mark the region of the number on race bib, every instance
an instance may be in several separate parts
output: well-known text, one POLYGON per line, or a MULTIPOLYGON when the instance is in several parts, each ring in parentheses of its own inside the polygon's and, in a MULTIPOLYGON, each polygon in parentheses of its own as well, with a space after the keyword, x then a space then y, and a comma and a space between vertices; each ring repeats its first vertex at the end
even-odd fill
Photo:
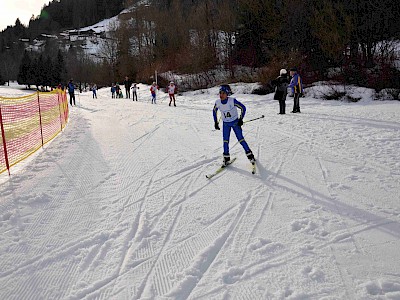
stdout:
POLYGON ((226 118, 230 118, 231 116, 230 112, 226 112, 228 113, 224 113, 225 117, 226 118))

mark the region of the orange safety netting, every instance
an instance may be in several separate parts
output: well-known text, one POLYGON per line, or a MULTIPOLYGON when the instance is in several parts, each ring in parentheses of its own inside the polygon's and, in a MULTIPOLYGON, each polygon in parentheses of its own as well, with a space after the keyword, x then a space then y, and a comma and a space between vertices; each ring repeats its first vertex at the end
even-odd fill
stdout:
POLYGON ((0 97, 0 173, 4 172, 17 163, 31 155, 56 136, 65 127, 68 120, 68 104, 65 90, 64 91, 58 89, 51 92, 39 92, 26 96, 18 98, 10 98, 0 97))

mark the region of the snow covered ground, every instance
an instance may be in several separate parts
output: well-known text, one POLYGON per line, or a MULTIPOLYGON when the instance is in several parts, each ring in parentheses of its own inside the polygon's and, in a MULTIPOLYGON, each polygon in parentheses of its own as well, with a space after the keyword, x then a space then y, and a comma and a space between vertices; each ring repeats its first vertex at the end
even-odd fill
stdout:
MULTIPOLYGON (((218 96, 218 88, 186 93, 177 97, 177 107, 169 107, 165 94, 160 91, 157 105, 150 104, 148 86, 140 84, 139 103, 123 99, 111 99, 108 88, 99 90, 99 99, 92 99, 90 92, 77 95, 78 107, 72 107, 69 124, 63 132, 28 161, 11 170, 12 176, 0 175, 0 299, 400 299, 400 103, 396 101, 371 101, 367 96, 357 103, 325 101, 308 96, 301 99, 302 114, 277 115, 278 103, 268 96, 250 95, 252 84, 235 84, 235 96, 249 108, 245 120, 265 115, 264 119, 244 124, 245 137, 257 158, 257 175, 251 175, 249 163, 235 137, 231 137, 231 155, 238 157, 235 163, 210 181, 204 176, 215 170, 222 160, 222 133, 213 130, 212 107, 218 96)), ((18 95, 24 91, 0 87, 0 95, 18 95)), ((292 98, 287 99, 287 112, 291 111, 292 98)))

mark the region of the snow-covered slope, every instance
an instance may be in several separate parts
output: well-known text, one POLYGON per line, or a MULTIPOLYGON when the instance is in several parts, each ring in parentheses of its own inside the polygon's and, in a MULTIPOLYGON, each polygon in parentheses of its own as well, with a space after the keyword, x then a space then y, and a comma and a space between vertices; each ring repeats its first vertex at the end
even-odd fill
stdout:
MULTIPOLYGON (((400 156, 400 107, 398 102, 364 100, 358 103, 323 101, 311 97, 301 98, 302 114, 277 115, 278 103, 271 97, 246 94, 250 86, 235 84, 235 96, 248 107, 245 120, 265 114, 266 118, 243 125, 245 137, 257 158, 258 174, 251 175, 249 164, 235 137, 231 135, 231 153, 238 160, 211 181, 204 176, 215 170, 222 159, 222 133, 213 130, 212 107, 218 95, 217 88, 187 93, 177 97, 177 107, 169 107, 165 93, 159 92, 157 105, 150 104, 148 86, 140 85, 138 103, 125 99, 111 99, 109 89, 101 89, 97 100, 87 93, 77 95, 78 106, 71 108, 70 122, 65 130, 22 168, 12 170, 12 176, 3 175, 0 185, 0 299, 400 299, 400 156)), ((293 100, 289 98, 286 105, 289 113, 293 100)), ((8 88, 0 87, 0 95, 8 88)))

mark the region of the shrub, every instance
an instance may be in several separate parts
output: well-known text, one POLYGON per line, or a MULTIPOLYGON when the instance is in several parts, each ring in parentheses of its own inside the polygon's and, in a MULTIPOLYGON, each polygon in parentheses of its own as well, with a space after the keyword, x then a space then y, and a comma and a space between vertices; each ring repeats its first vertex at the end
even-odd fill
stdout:
POLYGON ((346 94, 346 92, 336 91, 338 90, 332 89, 327 93, 323 93, 323 99, 328 100, 339 100, 343 98, 346 94))
POLYGON ((357 102, 361 100, 361 97, 353 97, 349 95, 346 95, 346 99, 351 102, 357 102))
POLYGON ((380 91, 376 93, 376 100, 395 100, 400 101, 400 89, 398 88, 386 88, 388 89, 383 89, 380 91))

